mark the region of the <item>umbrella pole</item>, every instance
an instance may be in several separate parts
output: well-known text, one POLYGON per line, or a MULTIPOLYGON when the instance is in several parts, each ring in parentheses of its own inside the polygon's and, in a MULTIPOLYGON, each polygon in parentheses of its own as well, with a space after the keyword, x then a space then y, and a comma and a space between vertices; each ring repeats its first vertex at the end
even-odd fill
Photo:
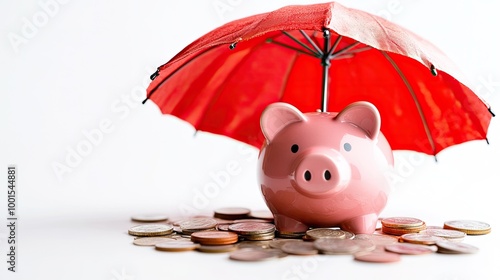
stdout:
POLYGON ((328 78, 329 78, 328 74, 330 65, 331 65, 330 60, 329 45, 330 47, 330 32, 327 28, 323 30, 324 44, 323 49, 323 54, 321 58, 321 62, 323 67, 322 84, 322 91, 321 108, 321 112, 327 112, 328 108, 327 109, 328 101, 328 78))

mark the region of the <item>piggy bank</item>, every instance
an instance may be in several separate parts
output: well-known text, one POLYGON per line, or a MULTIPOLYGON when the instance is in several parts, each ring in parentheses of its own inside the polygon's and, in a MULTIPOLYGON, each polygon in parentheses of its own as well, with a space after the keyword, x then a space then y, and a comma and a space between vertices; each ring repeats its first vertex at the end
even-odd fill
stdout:
POLYGON ((263 196, 274 217, 276 228, 281 234, 306 232, 310 227, 337 227, 355 233, 373 233, 376 227, 378 216, 387 203, 390 188, 390 184, 385 174, 393 168, 393 155, 389 143, 380 131, 381 121, 379 113, 375 106, 367 102, 357 102, 349 105, 339 113, 319 112, 304 114, 290 104, 282 103, 273 103, 264 110, 261 116, 261 128, 266 139, 259 154, 259 179, 263 196))

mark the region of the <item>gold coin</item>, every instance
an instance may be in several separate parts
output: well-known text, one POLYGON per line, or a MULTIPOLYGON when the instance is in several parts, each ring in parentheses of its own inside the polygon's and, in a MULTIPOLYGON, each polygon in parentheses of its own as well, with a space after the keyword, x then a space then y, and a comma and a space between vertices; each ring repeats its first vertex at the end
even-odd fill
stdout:
POLYGON ((158 236, 171 234, 173 231, 173 226, 164 224, 144 224, 146 225, 141 225, 135 226, 129 229, 128 232, 130 235, 139 236, 158 236))
POLYGON ((305 235, 310 239, 314 240, 327 237, 329 238, 333 238, 344 239, 346 236, 345 232, 341 230, 337 229, 323 228, 317 228, 309 230, 307 230, 305 235))
POLYGON ((470 220, 454 220, 452 221, 446 221, 443 228, 446 229, 451 229, 461 231, 467 234, 468 235, 478 235, 487 234, 491 232, 491 226, 488 224, 480 221, 470 220))

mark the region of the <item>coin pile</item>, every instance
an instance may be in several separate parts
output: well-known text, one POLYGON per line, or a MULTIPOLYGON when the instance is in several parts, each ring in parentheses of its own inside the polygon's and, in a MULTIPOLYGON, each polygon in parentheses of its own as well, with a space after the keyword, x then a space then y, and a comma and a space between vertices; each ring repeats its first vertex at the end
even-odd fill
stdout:
POLYGON ((211 217, 199 216, 176 220, 168 220, 164 215, 140 215, 132 217, 132 221, 144 223, 130 228, 127 233, 136 237, 132 244, 139 246, 154 246, 156 250, 172 252, 190 251, 195 250, 206 253, 229 253, 229 259, 241 261, 260 261, 281 258, 290 255, 302 256, 319 254, 330 255, 352 255, 356 261, 385 263, 399 261, 402 255, 415 255, 435 253, 452 254, 467 254, 476 253, 479 248, 462 242, 467 235, 479 235, 491 232, 491 228, 487 223, 469 220, 446 221, 442 227, 427 227, 424 221, 409 217, 393 217, 381 219, 382 231, 371 234, 356 234, 337 228, 312 228, 301 234, 281 234, 277 232, 270 212, 265 210, 251 211, 245 208, 233 207, 217 209, 211 217))

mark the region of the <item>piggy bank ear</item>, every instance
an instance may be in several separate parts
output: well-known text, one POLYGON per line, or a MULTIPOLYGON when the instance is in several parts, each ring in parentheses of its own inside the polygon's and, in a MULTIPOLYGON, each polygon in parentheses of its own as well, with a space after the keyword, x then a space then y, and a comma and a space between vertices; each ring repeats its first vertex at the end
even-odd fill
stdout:
POLYGON ((373 140, 377 138, 380 131, 381 121, 379 112, 376 107, 372 104, 368 102, 356 102, 349 105, 336 116, 335 119, 344 122, 352 124, 360 128, 373 140))
POLYGON ((288 125, 292 123, 298 122, 307 120, 306 118, 298 109, 291 105, 286 103, 274 103, 265 108, 261 116, 260 123, 262 131, 264 135, 268 141, 272 141, 276 134, 288 125))

